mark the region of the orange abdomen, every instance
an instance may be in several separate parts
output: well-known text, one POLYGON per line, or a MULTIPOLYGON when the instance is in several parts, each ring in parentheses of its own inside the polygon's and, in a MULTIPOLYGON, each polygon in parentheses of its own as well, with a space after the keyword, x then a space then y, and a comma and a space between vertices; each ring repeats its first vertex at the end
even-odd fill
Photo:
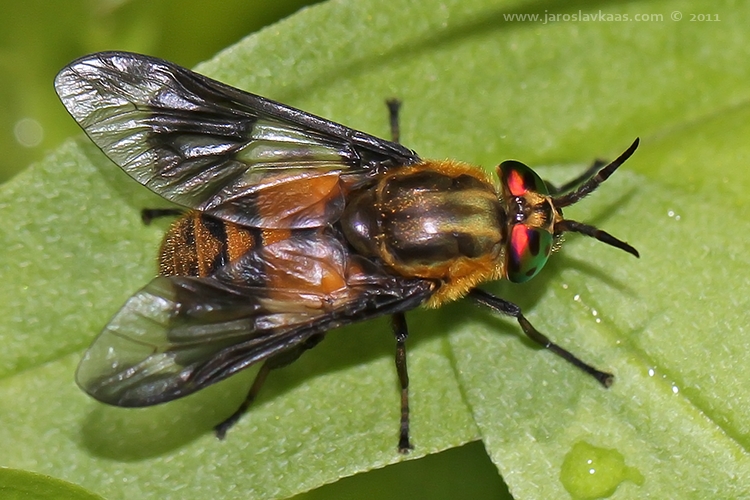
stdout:
POLYGON ((253 230, 208 216, 196 211, 192 211, 177 219, 171 226, 162 243, 159 260, 159 274, 167 276, 189 276, 204 277, 209 276, 219 267, 240 257, 255 246, 258 235, 253 234, 253 230))

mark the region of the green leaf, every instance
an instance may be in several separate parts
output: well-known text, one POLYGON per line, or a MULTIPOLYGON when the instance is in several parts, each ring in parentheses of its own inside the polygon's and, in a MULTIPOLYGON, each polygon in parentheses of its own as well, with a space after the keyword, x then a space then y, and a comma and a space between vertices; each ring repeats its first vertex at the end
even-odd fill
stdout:
MULTIPOLYGON (((493 285, 488 288, 520 304, 536 327, 580 357, 617 375, 609 391, 560 359, 522 339, 517 323, 493 316, 465 302, 410 314, 409 361, 415 458, 480 439, 515 498, 652 497, 736 498, 750 495, 748 363, 748 238, 748 101, 750 97, 746 3, 694 1, 556 4, 480 0, 426 1, 398 5, 364 0, 321 4, 251 36, 199 68, 209 76, 378 135, 388 135, 383 98, 397 96, 403 100, 402 141, 425 157, 462 159, 488 168, 510 157, 535 165, 576 164, 539 170, 554 181, 572 177, 596 157, 614 157, 639 135, 643 143, 632 159, 594 195, 566 212, 567 216, 600 226, 640 249, 641 260, 574 234, 540 275, 524 286, 493 285), (575 466, 589 459, 608 464, 587 477, 575 466), (510 21, 510 14, 537 14, 549 22, 510 21), (636 14, 659 14, 662 20, 635 21, 636 14)), ((138 210, 159 201, 128 179, 83 138, 68 143, 0 189, 3 284, 0 294, 0 385, 2 464, 55 475, 111 498, 280 498, 311 490, 344 477, 403 460, 395 451, 398 419, 398 395, 388 323, 382 320, 332 332, 324 343, 291 366, 274 372, 256 405, 220 443, 209 430, 240 402, 252 374, 247 373, 175 403, 142 410, 111 409, 88 399, 71 381, 80 353, 113 311, 155 273, 153 261, 164 227, 142 227, 138 210)), ((321 497, 376 497, 378 491, 355 479, 315 491, 321 497)), ((459 480, 448 466, 422 473, 424 482, 459 480)))
POLYGON ((73 500, 101 500, 101 497, 70 483, 51 477, 26 471, 4 468, 0 468, 0 495, 5 500, 54 500, 62 498, 73 500))
POLYGON ((0 473, 0 496, 6 500, 56 500, 62 498, 73 500, 101 500, 100 496, 91 493, 75 485, 51 477, 20 470, 1 468, 0 473))

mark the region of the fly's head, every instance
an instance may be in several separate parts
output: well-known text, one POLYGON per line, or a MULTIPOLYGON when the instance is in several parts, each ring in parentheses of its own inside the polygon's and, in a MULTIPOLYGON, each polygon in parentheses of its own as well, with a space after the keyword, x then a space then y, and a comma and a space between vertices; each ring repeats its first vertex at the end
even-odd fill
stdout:
POLYGON ((638 139, 615 160, 583 180, 577 188, 565 193, 550 193, 550 188, 532 169, 520 162, 513 160, 504 161, 497 167, 502 199, 504 203, 507 216, 507 244, 505 254, 505 278, 516 283, 523 283, 534 277, 546 263, 550 255, 558 246, 563 232, 578 232, 592 237, 607 244, 621 249, 638 257, 638 251, 628 244, 593 226, 564 218, 562 208, 574 204, 593 191, 633 154, 639 143, 638 139))

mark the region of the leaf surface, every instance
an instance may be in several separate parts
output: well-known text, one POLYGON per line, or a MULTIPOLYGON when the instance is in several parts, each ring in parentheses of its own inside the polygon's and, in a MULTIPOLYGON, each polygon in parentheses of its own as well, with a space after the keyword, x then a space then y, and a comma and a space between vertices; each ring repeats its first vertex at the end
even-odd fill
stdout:
MULTIPOLYGON (((415 458, 480 439, 515 498, 583 498, 586 491, 604 491, 613 498, 740 497, 750 494, 748 447, 750 423, 747 309, 750 295, 748 260, 749 115, 747 5, 731 1, 578 2, 561 9, 557 4, 476 0, 399 4, 365 1, 327 3, 305 10, 244 40, 198 68, 209 76, 377 135, 388 135, 384 99, 395 95, 403 100, 402 141, 425 157, 461 159, 489 168, 507 158, 519 158, 557 182, 573 176, 597 157, 613 157, 640 135, 642 148, 600 191, 565 212, 570 217, 602 227, 640 249, 641 260, 574 234, 538 277, 521 287, 495 283, 487 288, 520 304, 536 327, 587 361, 616 373, 616 383, 608 391, 549 352, 541 352, 523 338, 515 322, 495 317, 466 302, 410 315, 409 355, 415 458), (622 466, 581 477, 571 464, 594 449, 622 466), (607 21, 609 15, 661 14, 661 21, 607 21), (538 22, 509 20, 513 14, 539 14, 538 22), (691 21, 692 14, 715 15, 718 21, 691 21)), ((376 321, 332 332, 324 343, 289 367, 274 372, 253 410, 220 443, 209 430, 242 400, 251 372, 169 405, 140 410, 105 407, 87 398, 72 382, 79 355, 118 306, 155 273, 154 257, 165 226, 142 227, 138 210, 161 202, 127 178, 82 137, 72 140, 0 188, 3 287, 0 291, 0 388, 2 465, 54 475, 110 498, 283 498, 317 488, 341 478, 403 460, 396 452, 398 396, 388 321, 376 321)), ((335 495, 377 498, 378 492, 354 478, 335 495)), ((424 474, 424 481, 459 481, 453 464, 424 474)))

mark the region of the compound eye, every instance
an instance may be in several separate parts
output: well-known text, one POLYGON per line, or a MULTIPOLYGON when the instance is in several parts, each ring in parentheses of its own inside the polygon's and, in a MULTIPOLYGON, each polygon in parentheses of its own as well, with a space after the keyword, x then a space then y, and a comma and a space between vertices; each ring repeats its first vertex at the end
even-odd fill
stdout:
POLYGON ((531 279, 540 271, 547 261, 552 249, 553 235, 547 231, 537 228, 530 228, 522 224, 517 224, 512 227, 509 244, 506 250, 506 276, 509 281, 516 283, 522 283, 531 279))
POLYGON ((546 184, 531 168, 520 162, 513 160, 507 160, 498 165, 498 176, 501 182, 503 191, 506 196, 522 196, 530 191, 536 192, 543 195, 549 194, 546 184))

